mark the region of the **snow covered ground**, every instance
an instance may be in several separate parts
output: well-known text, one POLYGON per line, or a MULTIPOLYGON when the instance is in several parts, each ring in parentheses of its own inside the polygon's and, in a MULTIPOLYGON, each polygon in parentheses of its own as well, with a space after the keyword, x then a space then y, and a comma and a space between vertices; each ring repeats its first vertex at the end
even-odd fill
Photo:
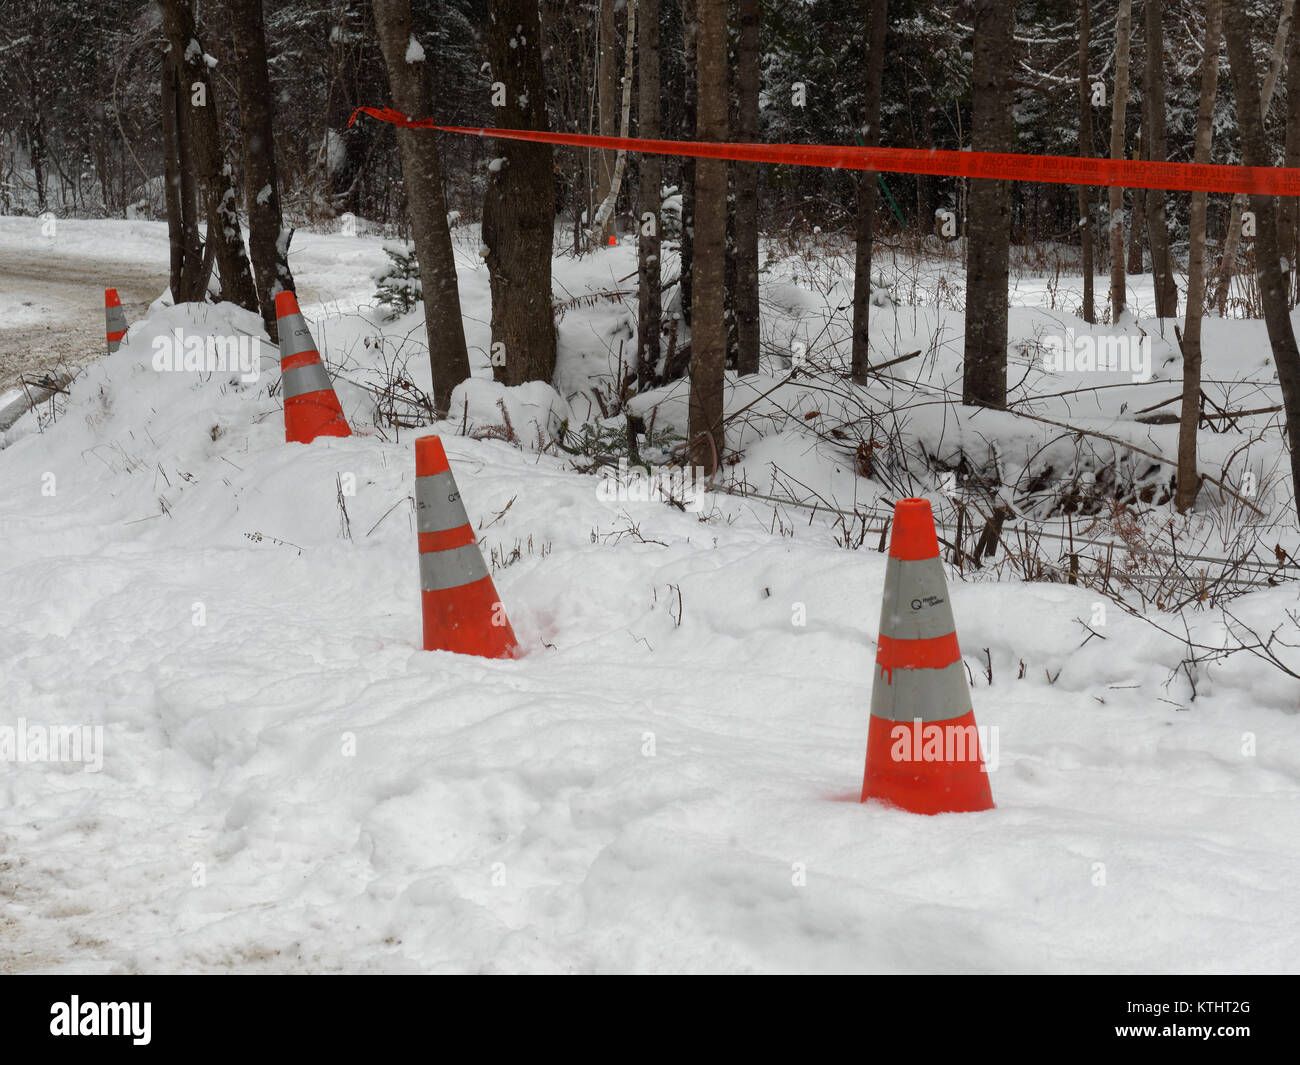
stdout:
MULTIPOLYGON (((824 516, 776 531, 770 505, 711 492, 701 514, 654 503, 612 499, 558 456, 458 435, 459 419, 416 432, 368 427, 369 384, 406 332, 423 341, 419 314, 386 324, 367 311, 379 240, 300 233, 293 246, 306 314, 359 435, 286 446, 272 356, 261 379, 153 370, 152 342, 171 331, 257 334, 257 319, 225 307, 156 307, 114 358, 87 367, 55 421, 29 414, 5 436, 0 451, 1 727, 100 726, 102 764, 11 761, 0 776, 0 964, 5 971, 705 972, 838 971, 1298 971, 1292 885, 1300 879, 1298 682, 1244 654, 1203 669, 1192 701, 1178 642, 1111 606, 1099 622, 1095 592, 1060 584, 949 580, 979 724, 989 729, 994 812, 920 817, 858 802, 885 556, 837 547, 824 516), (422 651, 413 514, 413 439, 439 431, 525 657, 498 662, 422 651)), ((634 306, 600 297, 561 319, 561 382, 576 422, 585 419, 634 306)), ((753 432, 737 474, 766 493, 774 463, 845 505, 881 491, 803 435, 753 432)), ((957 312, 899 306, 872 317, 881 350, 905 352, 947 318, 933 356, 903 365, 926 386, 952 380, 962 330, 957 312)), ((765 278, 765 337, 779 347, 838 296, 772 270, 765 278)), ((1207 323, 1207 371, 1263 372, 1262 323, 1207 323)), ((630 247, 557 263, 558 299, 611 289, 635 267, 630 247)), ((479 372, 487 369, 487 281, 471 237, 460 244, 467 334, 479 372)), ((1298 608, 1295 583, 1237 599, 1234 614, 1263 626, 1298 608)), ((1023 337, 1061 312, 1038 306, 1013 311, 1013 335, 1023 337)), ((1090 409, 1101 425, 1123 429, 1118 388, 1090 409)), ((778 381, 733 381, 733 411, 778 381)), ((1173 427, 1137 426, 1171 454, 1173 427)), ((1200 639, 1215 640, 1213 616, 1188 613, 1200 639)), ((795 380, 772 399, 801 404, 795 380)), ((659 395, 666 424, 683 401, 659 395)), ((405 350, 418 386, 423 354, 405 350)))

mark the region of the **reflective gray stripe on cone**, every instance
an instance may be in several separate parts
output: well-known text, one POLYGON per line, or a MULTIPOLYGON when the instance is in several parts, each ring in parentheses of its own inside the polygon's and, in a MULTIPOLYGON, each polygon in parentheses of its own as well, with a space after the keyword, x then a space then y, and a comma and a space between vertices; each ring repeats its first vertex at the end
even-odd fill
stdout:
POLYGON ((282 358, 308 351, 317 351, 315 343, 301 313, 287 316, 281 320, 278 326, 280 354, 282 358))
POLYGON ((941 562, 937 559, 914 561, 904 561, 890 557, 887 566, 879 632, 894 639, 927 639, 948 635, 956 630, 941 562))
POLYGON ((124 339, 124 335, 128 327, 123 307, 119 306, 106 307, 106 339, 108 350, 111 354, 117 351, 124 339), (114 339, 112 338, 112 334, 124 334, 114 339))
POLYGON ((322 363, 317 362, 288 370, 282 373, 283 389, 283 398, 287 399, 313 392, 324 390, 332 390, 332 383, 322 363))
POLYGON ((423 591, 438 591, 456 588, 472 583, 489 575, 478 545, 472 543, 458 548, 420 554, 421 587, 423 591))
POLYGON ((876 663, 872 688, 871 715, 893 721, 908 722, 918 718, 927 723, 950 720, 961 717, 972 710, 964 663, 960 659, 945 668, 904 669, 896 667, 887 676, 882 666, 876 663))
POLYGON ((447 531, 458 528, 468 523, 468 517, 451 471, 447 470, 440 473, 416 478, 416 505, 417 529, 419 533, 433 533, 447 531))

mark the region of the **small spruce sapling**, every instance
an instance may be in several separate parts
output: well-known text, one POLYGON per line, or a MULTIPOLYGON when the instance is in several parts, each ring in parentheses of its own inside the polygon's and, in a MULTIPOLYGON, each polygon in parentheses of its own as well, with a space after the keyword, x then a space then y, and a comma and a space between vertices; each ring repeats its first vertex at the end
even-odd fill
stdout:
POLYGON ((412 310, 422 298, 420 271, 413 242, 385 241, 382 248, 391 260, 388 264, 377 269, 372 276, 377 285, 376 302, 388 308, 388 318, 394 319, 412 310))

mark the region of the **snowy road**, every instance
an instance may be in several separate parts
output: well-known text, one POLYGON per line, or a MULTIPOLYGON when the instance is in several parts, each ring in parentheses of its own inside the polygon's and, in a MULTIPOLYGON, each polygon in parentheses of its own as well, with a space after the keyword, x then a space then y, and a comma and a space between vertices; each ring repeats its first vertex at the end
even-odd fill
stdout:
POLYGON ((117 287, 129 321, 137 321, 168 286, 168 256, 165 228, 154 223, 58 222, 53 236, 43 234, 39 218, 0 218, 0 392, 18 382, 21 376, 64 365, 81 366, 104 354, 103 289, 117 287))
MULTIPOLYGON (((57 221, 54 236, 45 235, 39 218, 0 217, 0 393, 16 384, 21 376, 60 367, 84 366, 104 354, 103 289, 117 287, 129 323, 136 323, 169 287, 169 249, 165 222, 71 219, 57 221)), ((303 231, 296 238, 293 250, 294 267, 307 269, 308 280, 299 279, 298 296, 305 306, 321 300, 332 309, 353 308, 373 290, 368 273, 384 258, 373 242, 303 231)))
POLYGON ((4 318, 0 322, 0 390, 13 386, 23 376, 66 363, 79 366, 104 354, 103 290, 106 278, 113 278, 129 320, 138 319, 168 283, 166 261, 157 266, 89 259, 81 255, 42 250, 23 254, 7 249, 0 259, 0 289, 4 294, 4 318))

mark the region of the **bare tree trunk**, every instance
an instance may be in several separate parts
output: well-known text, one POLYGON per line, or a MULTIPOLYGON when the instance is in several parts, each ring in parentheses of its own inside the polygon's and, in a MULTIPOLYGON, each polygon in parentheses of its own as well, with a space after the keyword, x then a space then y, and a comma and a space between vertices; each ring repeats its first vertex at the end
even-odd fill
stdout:
MULTIPOLYGON (((1287 114, 1284 155, 1284 165, 1291 168, 1300 167, 1300 22, 1293 19, 1290 27, 1287 57, 1287 114)), ((1296 284, 1297 272, 1297 257, 1300 253, 1300 202, 1294 197, 1279 197, 1279 239, 1281 255, 1286 264, 1284 280, 1287 286, 1290 306, 1294 307, 1298 296, 1296 284)))
MULTIPOLYGON (((616 154, 614 170, 608 189, 602 199, 593 224, 593 233, 605 234, 598 244, 607 244, 610 235, 614 233, 614 215, 618 196, 620 192, 625 169, 627 152, 620 148, 616 154)), ((620 124, 619 135, 626 139, 629 134, 632 91, 634 46, 636 39, 636 0, 626 0, 627 10, 627 24, 620 124)))
MULTIPOLYGON (((696 197, 696 159, 688 158, 682 161, 681 168, 682 179, 681 188, 682 205, 681 214, 679 293, 682 323, 689 329, 692 319, 694 237, 696 197)), ((698 86, 697 69, 697 43, 699 27, 697 14, 698 0, 681 0, 683 27, 683 47, 685 71, 683 97, 683 116, 684 136, 688 139, 696 134, 698 86)))
MULTIPOLYGON (((742 164, 735 166, 736 262, 736 282, 733 311, 736 326, 737 368, 740 374, 758 373, 760 346, 758 164, 742 164)), ((743 142, 756 142, 760 139, 759 118, 760 70, 760 0, 739 0, 737 56, 738 123, 735 138, 743 142)))
POLYGON ((1260 93, 1261 105, 1261 117, 1266 120, 1284 65, 1286 48, 1294 12, 1295 0, 1282 0, 1278 25, 1270 55, 1269 64, 1260 93))
MULTIPOLYGON (((445 415, 453 388, 470 376, 454 258, 442 185, 436 136, 432 131, 398 128, 397 133, 404 185, 421 277, 435 409, 445 415)), ((430 88, 424 59, 407 60, 408 48, 414 39, 410 0, 373 0, 374 17, 395 108, 411 117, 429 114, 430 88)))
POLYGON ((244 152, 245 205, 249 221, 249 244, 264 325, 272 342, 279 342, 274 294, 296 289, 287 259, 290 234, 283 230, 278 189, 273 122, 273 104, 268 67, 262 0, 229 0, 244 152))
MULTIPOLYGON (((738 370, 738 327, 735 314, 737 281, 737 222, 736 177, 740 162, 727 161, 727 173, 728 187, 726 200, 727 208, 725 258, 724 301, 727 335, 727 345, 724 365, 726 370, 738 370)), ((739 0, 727 0, 728 42, 728 129, 735 131, 739 118, 739 72, 735 61, 737 38, 736 28, 739 18, 739 0)))
POLYGON ((177 173, 180 220, 181 259, 178 285, 171 288, 174 303, 199 302, 204 300, 212 262, 211 247, 205 248, 198 226, 198 179, 190 129, 190 106, 188 96, 182 89, 179 57, 169 44, 163 60, 164 86, 172 100, 175 138, 173 148, 177 173))
MULTIPOLYGON (((969 244, 963 382, 963 403, 1001 408, 1006 405, 1007 367, 1010 199, 1009 182, 983 179, 971 181, 967 226, 969 244)), ((1011 79, 1014 50, 1014 0, 976 0, 974 7, 973 97, 971 150, 1002 153, 1014 151, 1016 138, 1011 79)))
MULTIPOLYGON (((1239 194, 1233 197, 1231 210, 1218 271, 1213 302, 1221 316, 1224 312, 1232 278, 1235 274, 1238 249, 1242 233, 1241 219, 1246 200, 1245 195, 1239 194)), ((1266 123, 1281 70, 1292 20, 1295 0, 1282 0, 1279 22, 1270 56, 1269 67, 1260 96, 1261 121, 1266 123)))
MULTIPOLYGON (((851 374, 853 382, 866 384, 869 361, 869 329, 871 301, 872 246, 874 238, 874 222, 878 204, 878 173, 867 171, 860 173, 857 184, 857 206, 853 308, 854 321, 851 360, 851 374)), ((863 142, 868 147, 879 147, 885 36, 887 20, 887 0, 865 0, 867 52, 863 142)))
MULTIPOLYGON (((1252 195, 1251 204, 1256 216, 1256 274, 1264 309, 1264 316, 1280 384, 1286 420, 1295 505, 1300 512, 1300 353, 1289 316, 1278 252, 1276 207, 1272 195, 1252 195)), ((1238 117, 1244 166, 1268 166, 1269 158, 1262 113, 1251 106, 1258 95, 1259 81, 1251 52, 1248 23, 1245 18, 1226 18, 1224 28, 1238 117)))
MULTIPOLYGON (((1124 159, 1126 107, 1128 98, 1131 33, 1131 0, 1120 0, 1117 18, 1116 74, 1113 89, 1110 153, 1111 159, 1124 159)), ((1109 240, 1111 264, 1110 291, 1113 323, 1118 324, 1126 303, 1126 284, 1124 254, 1123 189, 1114 185, 1109 191, 1109 240)))
POLYGON ((38 213, 44 214, 48 208, 46 188, 46 170, 45 166, 46 150, 43 113, 40 109, 39 99, 34 99, 32 108, 33 116, 28 123, 28 136, 33 174, 36 189, 38 213))
POLYGON ((168 51, 161 60, 161 120, 162 150, 164 161, 165 200, 168 225, 170 256, 169 285, 173 300, 178 302, 187 247, 181 207, 181 165, 177 126, 177 91, 175 66, 168 51))
MULTIPOLYGON (((615 0, 599 0, 598 75, 597 87, 599 130, 601 136, 614 136, 616 132, 619 91, 617 80, 618 59, 617 48, 617 30, 615 16, 615 0)), ((597 186, 595 202, 600 205, 605 202, 612 184, 616 158, 614 151, 600 151, 597 155, 597 186)), ((592 243, 606 245, 613 226, 607 221, 599 230, 592 221, 592 243)))
MULTIPOLYGON (((1135 276, 1144 273, 1143 241, 1146 229, 1146 189, 1133 189, 1130 194, 1132 204, 1127 249, 1127 265, 1126 272, 1128 276, 1135 276)), ((1140 143, 1132 158, 1136 160, 1143 159, 1140 143)))
MULTIPOLYGON (((1080 9, 1079 75, 1078 96, 1080 132, 1078 154, 1085 158, 1093 156, 1093 131, 1090 78, 1089 73, 1090 25, 1090 11, 1089 0, 1081 0, 1080 9)), ((1089 323, 1095 323, 1094 280, 1095 271, 1091 211, 1091 195, 1088 186, 1080 185, 1078 189, 1078 201, 1083 283, 1082 317, 1089 323)))
MULTIPOLYGON (((917 219, 916 224, 922 231, 933 226, 936 196, 936 178, 930 175, 917 175, 917 219)), ((935 144, 933 114, 933 105, 927 103, 920 106, 921 118, 921 142, 913 141, 911 147, 929 146, 935 144)))
MULTIPOLYGON (((644 391, 653 385, 659 373, 661 323, 662 319, 660 241, 659 233, 662 179, 661 156, 643 153, 639 158, 638 197, 638 391, 644 391)), ((640 0, 642 9, 639 25, 638 98, 638 135, 644 139, 658 139, 660 135, 660 103, 659 0, 640 0)))
MULTIPOLYGON (((698 206, 693 279, 693 317, 689 411, 689 448, 692 464, 715 473, 724 453, 724 367, 726 351, 726 326, 724 316, 727 175, 725 160, 699 159, 696 163, 696 193, 698 206)), ((697 59, 698 80, 697 137, 698 141, 727 141, 727 35, 726 0, 697 0, 698 32, 697 59)))
MULTIPOLYGON (((592 196, 595 152, 588 148, 578 156, 574 190, 573 249, 576 257, 589 245, 588 229, 591 223, 593 210, 592 196)), ((592 117, 596 107, 595 100, 585 90, 591 83, 593 62, 597 57, 599 45, 598 39, 593 36, 591 48, 587 47, 585 38, 581 38, 577 50, 578 58, 578 82, 583 88, 583 97, 577 109, 580 119, 585 106, 585 123, 582 128, 593 132, 592 117)), ((575 35, 579 32, 578 27, 583 25, 575 12, 572 16, 575 35)))
MULTIPOLYGON (((533 380, 551 382, 555 373, 556 347, 551 275, 555 206, 554 166, 552 145, 509 140, 498 143, 503 163, 489 176, 482 221, 482 242, 486 248, 492 298, 492 345, 494 354, 505 358, 493 360, 495 378, 512 386, 533 380)), ((489 0, 489 48, 493 82, 504 82, 506 102, 497 119, 504 128, 543 130, 547 128, 540 20, 537 0, 489 0)))
MULTIPOLYGON (((1167 142, 1163 28, 1164 0, 1145 0, 1146 56, 1143 101, 1147 131, 1146 158, 1158 162, 1167 162, 1167 142)), ((1152 256, 1157 318, 1174 318, 1177 313, 1177 287, 1170 258, 1164 190, 1147 190, 1146 203, 1148 241, 1152 256)))
POLYGON ((162 0, 163 24, 174 57, 178 58, 181 107, 187 110, 192 152, 197 173, 201 176, 206 194, 208 242, 213 249, 220 277, 222 298, 254 312, 258 310, 257 294, 244 245, 231 166, 225 155, 218 119, 218 111, 208 67, 199 41, 190 0, 162 0))
MULTIPOLYGON (((1178 467, 1175 505, 1179 512, 1186 512, 1194 505, 1201 484, 1197 466, 1197 441, 1200 418, 1201 366, 1201 330, 1205 299, 1205 261, 1207 192, 1192 192, 1189 227, 1189 267, 1186 318, 1182 344, 1183 362, 1183 381, 1178 448, 1178 467)), ((1222 29, 1223 0, 1206 0, 1204 51, 1193 162, 1201 166, 1209 162, 1212 147, 1214 108, 1217 91, 1220 41, 1222 29)))
POLYGON ((179 58, 169 44, 168 55, 175 89, 177 150, 180 175, 180 205, 185 248, 181 279, 180 291, 173 290, 173 302, 199 302, 205 299, 212 263, 212 243, 205 247, 198 226, 199 181, 192 140, 189 98, 182 84, 179 58))

